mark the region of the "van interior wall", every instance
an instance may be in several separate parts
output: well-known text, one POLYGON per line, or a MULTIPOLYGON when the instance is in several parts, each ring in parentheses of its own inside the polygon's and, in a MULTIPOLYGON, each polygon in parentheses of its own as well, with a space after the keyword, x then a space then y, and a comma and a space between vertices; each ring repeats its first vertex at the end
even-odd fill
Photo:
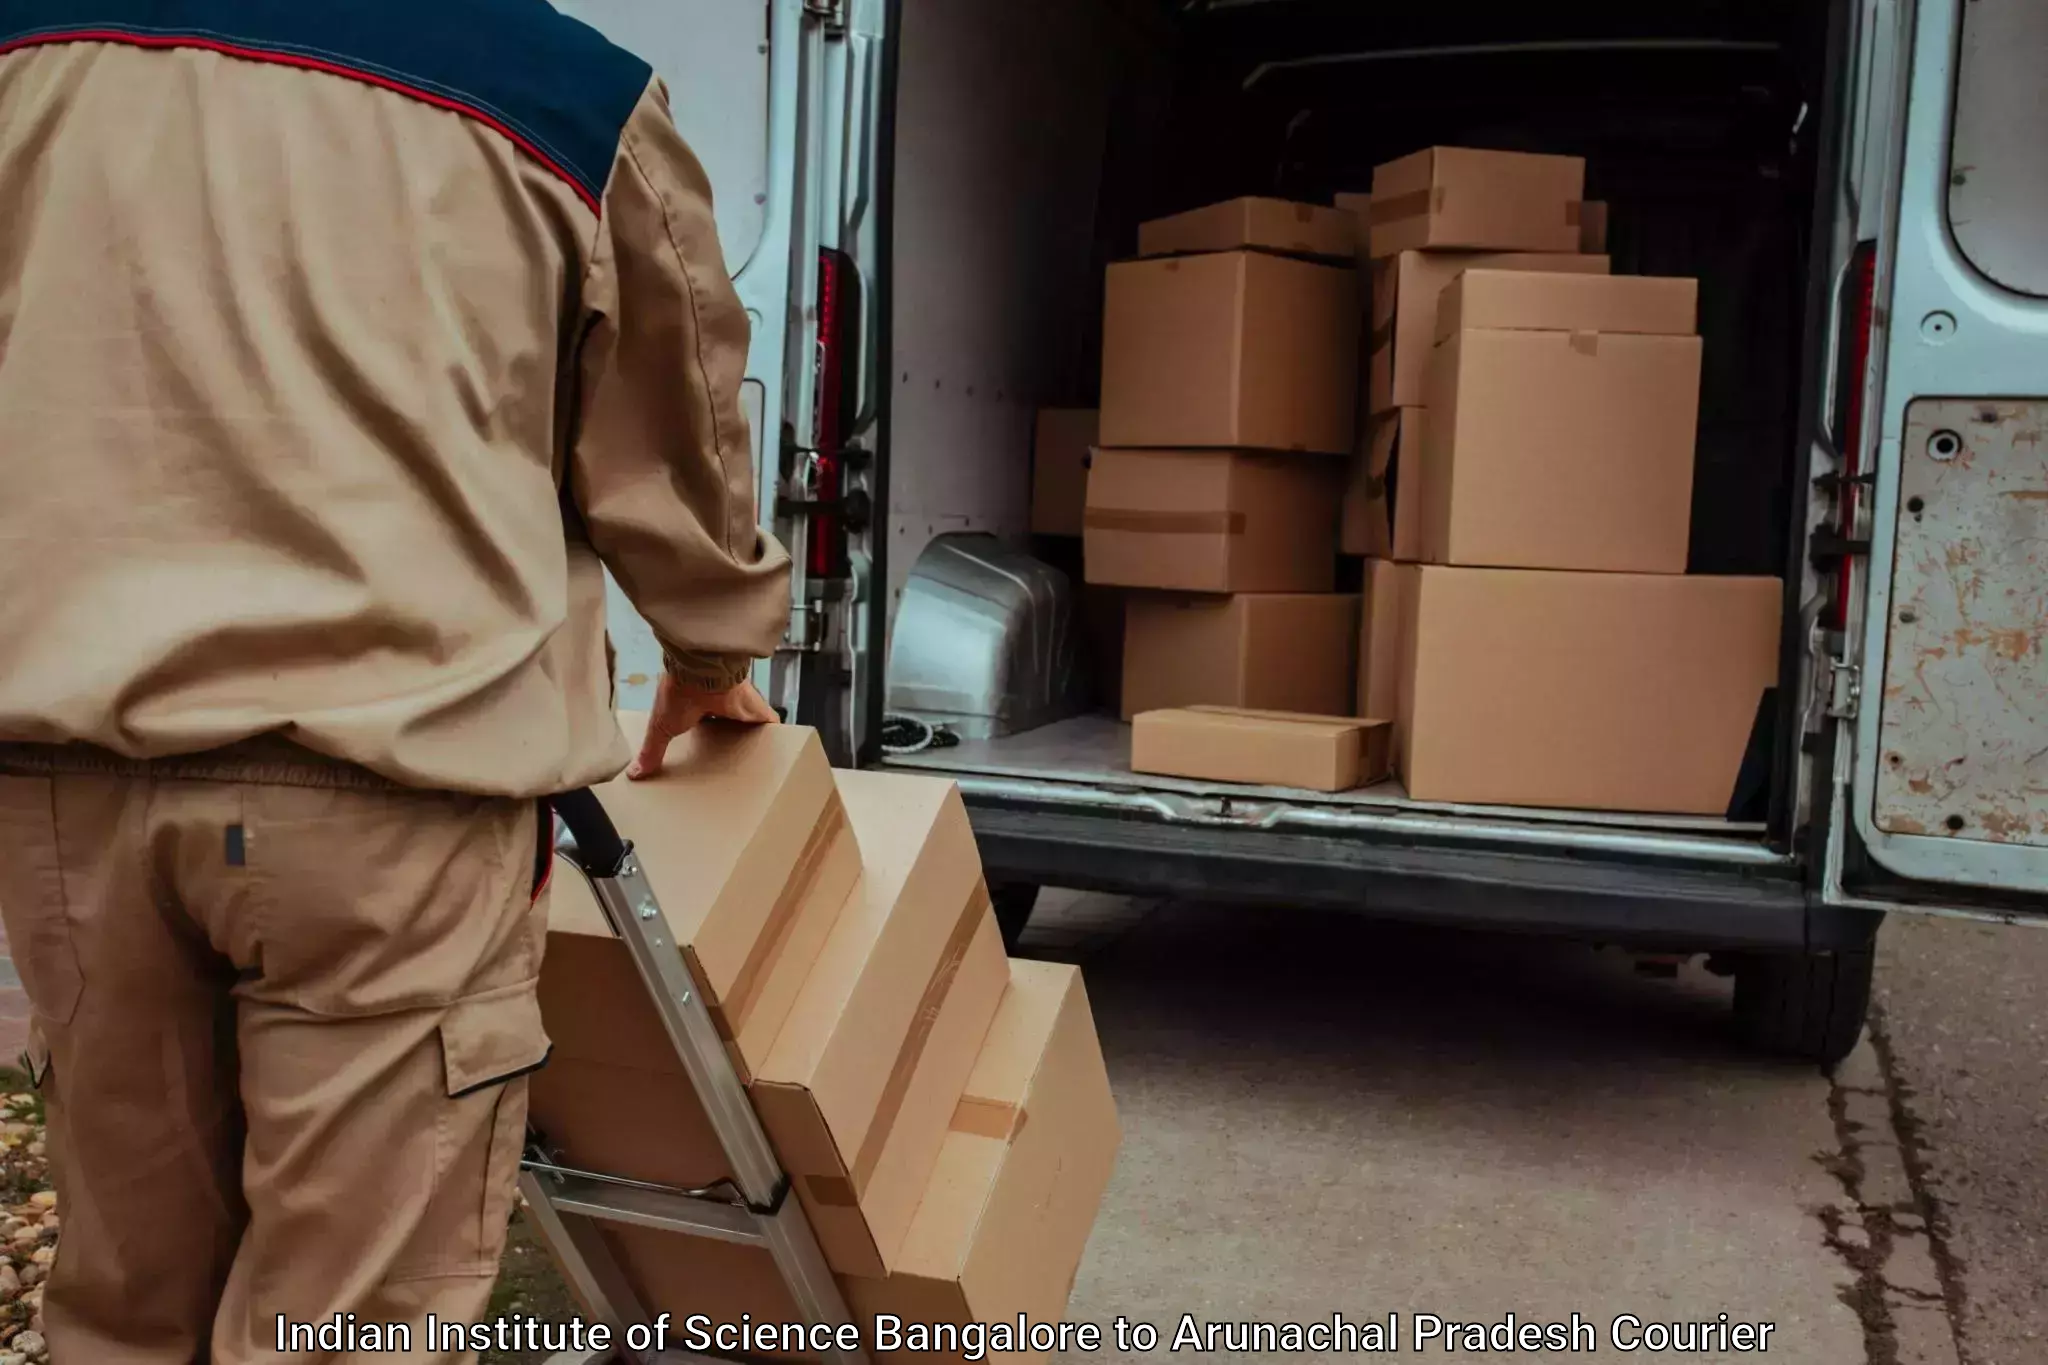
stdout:
POLYGON ((1039 407, 1094 400, 1105 223, 1135 223, 1137 208, 1111 189, 1102 212, 1110 134, 1154 144, 1169 115, 1168 28, 1154 0, 1035 0, 1026 6, 918 2, 899 5, 892 231, 893 277, 887 282, 892 331, 887 534, 890 615, 917 557, 934 535, 982 530, 1020 544, 1029 532, 1029 448, 1039 407))
POLYGON ((1021 543, 1027 523, 1031 411, 1097 401, 1103 266, 1134 249, 1137 223, 1149 217, 1249 192, 1312 199, 1369 188, 1373 165, 1432 143, 1581 153, 1589 159, 1588 196, 1611 204, 1610 249, 1618 272, 1699 276, 1706 351, 1691 558, 1694 572, 1783 573, 1796 431, 1801 335, 1827 0, 1672 0, 1664 5, 1447 3, 1365 7, 1341 0, 1038 0, 1030 6, 901 5, 892 298, 896 395, 889 441, 891 602, 927 540, 948 530, 984 529, 1021 543))

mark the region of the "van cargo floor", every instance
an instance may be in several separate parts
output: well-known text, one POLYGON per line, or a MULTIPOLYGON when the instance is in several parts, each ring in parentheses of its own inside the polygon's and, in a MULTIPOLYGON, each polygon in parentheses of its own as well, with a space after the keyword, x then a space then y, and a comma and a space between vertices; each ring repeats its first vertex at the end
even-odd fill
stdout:
POLYGON ((956 746, 887 757, 885 766, 1034 784, 1034 798, 1057 801, 1057 788, 1165 793, 1189 798, 1238 799, 1298 807, 1375 808, 1425 814, 1665 832, 1753 840, 1764 833, 1764 825, 1710 817, 1447 804, 1411 801, 1399 782, 1390 780, 1367 788, 1336 794, 1135 774, 1129 770, 1130 726, 1108 717, 1091 714, 1000 739, 963 741, 956 746))

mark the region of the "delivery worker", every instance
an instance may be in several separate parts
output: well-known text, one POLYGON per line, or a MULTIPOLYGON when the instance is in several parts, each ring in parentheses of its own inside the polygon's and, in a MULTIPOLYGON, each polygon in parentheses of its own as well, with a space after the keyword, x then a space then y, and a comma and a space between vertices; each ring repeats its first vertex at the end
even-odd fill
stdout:
POLYGON ((655 724, 635 768, 657 769, 668 737, 703 716, 774 719, 744 678, 785 629, 788 557, 758 530, 740 386, 749 333, 717 244, 708 188, 647 65, 535 0, 10 0, 0 11, 0 906, 34 1016, 28 1065, 46 1097, 63 1234, 42 1307, 56 1365, 471 1358, 420 1337, 427 1314, 462 1325, 484 1312, 514 1199, 528 1074, 548 1056, 535 990, 545 928, 534 909, 548 832, 539 799, 615 776, 632 757, 609 708, 601 560, 666 646, 655 724), (288 1327, 336 1324, 381 1347, 364 1329, 409 1325, 412 1352, 288 1350, 288 1327))

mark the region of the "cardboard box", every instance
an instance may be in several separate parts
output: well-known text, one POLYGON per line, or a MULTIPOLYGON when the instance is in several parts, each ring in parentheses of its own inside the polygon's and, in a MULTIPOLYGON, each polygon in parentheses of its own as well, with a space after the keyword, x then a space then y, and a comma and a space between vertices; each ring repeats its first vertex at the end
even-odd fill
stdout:
POLYGON ((1441 343, 1463 330, 1532 330, 1623 335, 1691 336, 1697 331, 1697 281, 1690 278, 1519 271, 1470 268, 1454 279, 1440 298, 1433 342, 1441 343))
POLYGON ((1355 257, 1356 226, 1354 217, 1345 210, 1264 197, 1243 197, 1143 223, 1138 230, 1139 254, 1144 257, 1250 249, 1347 261, 1355 257))
POLYGON ((1168 259, 1121 262, 1108 267, 1100 444, 1114 447, 1233 448, 1346 454, 1353 445, 1358 374, 1359 296, 1355 270, 1245 250, 1168 259))
POLYGON ((1095 409, 1045 409, 1038 412, 1033 452, 1033 487, 1031 507, 1031 528, 1034 535, 1077 536, 1082 535, 1090 450, 1097 442, 1099 415, 1095 409))
POLYGON ((1425 404, 1427 372, 1436 335, 1440 296, 1458 276, 1470 269, 1606 274, 1611 266, 1607 256, 1533 253, 1428 253, 1410 250, 1372 265, 1370 356, 1368 364, 1369 407, 1373 414, 1425 404))
MULTIPOLYGON (((833 770, 814 731, 794 726, 740 727, 711 722, 673 742, 663 774, 637 783, 620 777, 595 789, 617 829, 635 845, 652 888, 743 1077, 750 1079, 779 1033, 812 964, 860 878, 861 852, 838 795, 833 770)), ((595 954, 631 974, 623 949, 585 892, 584 903, 558 902, 551 914, 549 960, 582 947, 565 939, 594 939, 595 954)), ((635 749, 645 734, 645 713, 620 713, 621 726, 635 749)), ((567 992, 580 983, 560 976, 554 984, 567 992)))
MULTIPOLYGON (((1423 557, 1428 562, 1479 566, 1682 574, 1687 564, 1702 348, 1698 336, 1466 326, 1438 344, 1431 370, 1424 462, 1423 557)), ((1526 321, 1601 317, 1626 326, 1677 325, 1679 311, 1663 281, 1468 271, 1447 291, 1441 311, 1457 317, 1526 321)))
POLYGON ((1365 449, 1349 462, 1342 506, 1340 549, 1344 554, 1405 561, 1419 560, 1422 553, 1422 466, 1426 409, 1408 408, 1378 415, 1369 424, 1365 449))
POLYGON ((1585 161, 1578 157, 1436 147, 1376 167, 1372 188, 1372 253, 1377 259, 1406 250, 1476 249, 1481 250, 1567 252, 1580 251, 1585 161))
POLYGON ((1344 715, 1352 701, 1360 603, 1357 595, 1266 594, 1203 598, 1134 593, 1127 603, 1122 715, 1125 721, 1144 711, 1201 705, 1219 705, 1323 715, 1344 715))
MULTIPOLYGON (((1020 1313, 1037 1323, 1061 1320, 1121 1142, 1117 1116, 1080 973, 1071 965, 1013 960, 1008 989, 951 1122, 942 1153, 904 1244, 899 1266, 885 1279, 838 1277, 866 1346, 875 1316, 888 1313, 910 1323, 1014 1323, 1020 1313)), ((608 1231, 633 1287, 650 1312, 671 1312, 678 1323, 699 1312, 718 1322, 780 1323, 799 1320, 765 1251, 637 1228, 608 1231)), ((964 1354, 898 1352, 876 1358, 963 1361, 964 1354)), ((796 1353, 769 1351, 780 1358, 813 1358, 796 1353)))
POLYGON ((1580 222, 1581 233, 1579 251, 1590 254, 1605 253, 1608 249, 1608 231, 1609 213, 1607 204, 1600 201, 1587 201, 1582 204, 1580 222))
POLYGON ((1368 720, 1216 707, 1194 707, 1141 713, 1133 722, 1131 768, 1135 772, 1327 792, 1344 791, 1381 780, 1386 774, 1392 720, 1368 720))
POLYGON ((1412 571, 1412 611, 1405 628, 1401 772, 1417 800, 1720 816, 1727 811, 1763 693, 1777 683, 1782 590, 1778 579, 1499 570, 1424 566, 1412 571))
POLYGON ((904 774, 839 771, 835 777, 863 856, 863 887, 832 929, 778 1038, 750 1088, 757 1111, 806 1208, 830 1265, 838 1272, 878 1276, 891 1269, 942 1147, 951 1115, 1007 986, 1006 960, 967 816, 953 782, 904 774))
POLYGON ((1361 718, 1395 720, 1396 724, 1390 743, 1390 760, 1398 767, 1401 761, 1403 735, 1398 723, 1402 712, 1401 697, 1404 674, 1405 609, 1413 597, 1413 582, 1418 566, 1381 560, 1367 560, 1363 587, 1356 711, 1361 718))
MULTIPOLYGON (((825 942, 860 881, 861 855, 817 735, 797 726, 742 728, 709 723, 674 742, 662 776, 630 785, 622 778, 597 790, 617 828, 634 843, 675 940, 707 1000, 743 1080, 764 1062, 825 942)), ((531 1083, 532 1120, 574 1165, 656 1183, 695 1188, 732 1174, 632 962, 580 874, 560 869, 547 888, 548 941, 539 983, 540 1008, 554 1051, 531 1083)), ((627 713, 620 718, 637 748, 646 717, 627 713)))
POLYGON ((1344 465, 1328 458, 1223 450, 1104 450, 1097 451, 1089 483, 1083 560, 1091 583, 1201 592, 1327 592, 1333 587, 1338 498, 1344 465))

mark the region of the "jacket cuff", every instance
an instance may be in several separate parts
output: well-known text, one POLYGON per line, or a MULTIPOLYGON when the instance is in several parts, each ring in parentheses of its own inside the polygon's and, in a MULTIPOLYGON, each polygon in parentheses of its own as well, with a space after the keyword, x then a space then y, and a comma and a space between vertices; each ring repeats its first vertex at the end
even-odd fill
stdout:
POLYGON ((665 649, 663 655, 665 669, 680 684, 692 690, 706 692, 724 692, 747 680, 753 660, 665 649))

